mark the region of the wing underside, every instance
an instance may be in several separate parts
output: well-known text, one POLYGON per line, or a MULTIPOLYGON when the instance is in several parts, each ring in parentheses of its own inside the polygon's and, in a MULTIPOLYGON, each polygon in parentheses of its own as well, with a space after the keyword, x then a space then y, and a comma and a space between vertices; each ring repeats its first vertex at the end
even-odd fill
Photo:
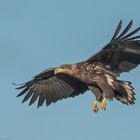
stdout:
POLYGON ((17 88, 18 89, 22 89, 22 91, 16 96, 18 97, 24 95, 24 97, 22 103, 27 102, 25 101, 30 100, 28 105, 32 105, 37 99, 38 101, 38 107, 42 106, 42 105, 45 101, 47 106, 52 103, 54 103, 57 101, 65 98, 77 96, 77 95, 82 94, 88 89, 85 83, 82 82, 77 79, 74 78, 64 74, 58 75, 59 76, 54 75, 54 69, 48 70, 47 70, 34 77, 34 79, 24 84, 17 88))

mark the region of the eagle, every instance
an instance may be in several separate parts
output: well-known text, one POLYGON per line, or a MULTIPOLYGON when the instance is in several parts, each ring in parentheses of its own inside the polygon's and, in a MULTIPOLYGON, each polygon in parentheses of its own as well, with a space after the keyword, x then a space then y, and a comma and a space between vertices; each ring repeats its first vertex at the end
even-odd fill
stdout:
POLYGON ((64 64, 57 67, 49 68, 35 76, 29 81, 16 87, 16 89, 20 89, 22 91, 16 96, 18 97, 24 95, 22 103, 29 100, 29 106, 37 101, 37 106, 38 108, 42 106, 45 101, 47 106, 58 101, 59 100, 64 99, 70 97, 74 97, 84 93, 89 90, 95 95, 95 98, 92 105, 92 110, 96 113, 99 109, 99 102, 101 110, 106 110, 106 106, 107 99, 111 100, 115 99, 126 105, 131 105, 135 103, 135 97, 134 89, 132 86, 131 82, 124 80, 118 80, 119 75, 124 72, 128 72, 133 69, 137 67, 140 63, 140 36, 135 34, 140 30, 140 26, 134 30, 130 31, 131 26, 132 28, 133 21, 131 20, 126 27, 122 31, 122 20, 120 20, 118 24, 114 34, 110 42, 106 45, 98 52, 86 60, 77 63, 71 64, 64 64))

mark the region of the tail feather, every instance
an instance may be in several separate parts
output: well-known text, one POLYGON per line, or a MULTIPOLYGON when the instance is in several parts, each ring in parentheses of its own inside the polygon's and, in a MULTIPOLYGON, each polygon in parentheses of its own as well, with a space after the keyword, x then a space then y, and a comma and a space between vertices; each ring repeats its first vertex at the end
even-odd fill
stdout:
POLYGON ((117 80, 117 84, 118 83, 116 88, 114 89, 115 97, 115 98, 125 104, 129 105, 130 104, 134 104, 135 102, 134 101, 136 100, 134 96, 135 94, 133 91, 134 88, 131 86, 131 82, 125 81, 121 81, 117 80))

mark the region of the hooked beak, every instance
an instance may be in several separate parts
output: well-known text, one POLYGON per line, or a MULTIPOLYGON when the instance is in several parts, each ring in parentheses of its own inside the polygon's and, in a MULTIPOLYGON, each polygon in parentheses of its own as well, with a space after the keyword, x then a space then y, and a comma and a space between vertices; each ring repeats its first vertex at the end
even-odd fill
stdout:
POLYGON ((56 68, 54 73, 56 74, 54 75, 61 73, 65 71, 64 69, 60 68, 56 68))

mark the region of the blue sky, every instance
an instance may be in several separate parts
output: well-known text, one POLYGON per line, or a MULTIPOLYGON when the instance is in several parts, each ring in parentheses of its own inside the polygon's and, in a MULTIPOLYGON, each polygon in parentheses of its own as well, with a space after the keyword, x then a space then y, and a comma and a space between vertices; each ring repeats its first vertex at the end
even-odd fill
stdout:
POLYGON ((40 139, 61 140, 70 140, 74 139, 81 140, 89 140, 93 139, 102 140, 112 140, 125 139, 129 140, 134 139, 139 139, 140 123, 139 125, 140 112, 139 108, 140 104, 139 82, 140 76, 140 66, 129 74, 124 74, 119 78, 132 81, 134 86, 137 100, 135 106, 126 106, 114 100, 113 102, 107 102, 107 111, 99 111, 96 115, 91 111, 91 107, 94 97, 91 92, 86 92, 85 94, 75 98, 70 98, 52 105, 47 108, 44 106, 39 109, 36 108, 36 104, 28 108, 28 103, 22 104, 22 98, 16 98, 18 91, 14 89, 13 82, 22 83, 28 80, 36 74, 48 67, 56 66, 65 63, 72 63, 80 61, 87 58, 99 50, 110 40, 119 20, 122 18, 125 26, 132 18, 134 21, 133 29, 140 25, 140 19, 139 10, 140 0, 134 0, 132 1, 124 0, 72 0, 6 0, 1 0, 0 3, 0 75, 1 79, 0 110, 0 140, 36 140, 40 139))

